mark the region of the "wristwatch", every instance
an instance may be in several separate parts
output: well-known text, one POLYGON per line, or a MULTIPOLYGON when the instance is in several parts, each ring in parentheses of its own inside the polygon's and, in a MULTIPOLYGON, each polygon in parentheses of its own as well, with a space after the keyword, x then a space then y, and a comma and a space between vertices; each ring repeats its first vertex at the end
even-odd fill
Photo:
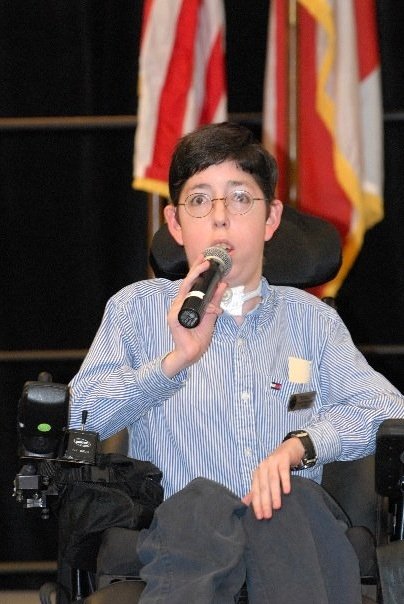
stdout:
POLYGON ((301 470, 309 468, 314 466, 317 460, 316 452, 312 441, 308 433, 304 430, 299 430, 295 431, 292 431, 287 434, 283 440, 284 442, 292 437, 296 437, 300 439, 303 445, 304 449, 304 455, 299 465, 291 467, 291 470, 301 470))

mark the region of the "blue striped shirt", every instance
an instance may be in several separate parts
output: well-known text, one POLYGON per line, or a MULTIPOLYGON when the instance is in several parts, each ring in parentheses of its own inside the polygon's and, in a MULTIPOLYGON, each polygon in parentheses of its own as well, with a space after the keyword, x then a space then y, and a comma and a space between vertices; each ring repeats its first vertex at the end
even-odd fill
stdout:
POLYGON ((80 426, 82 409, 89 410, 87 428, 98 431, 103 439, 128 426, 130 435, 130 456, 140 459, 150 460, 162 470, 166 498, 180 489, 195 477, 203 476, 224 484, 241 497, 249 491, 252 471, 282 440, 289 431, 304 428, 310 433, 319 459, 314 467, 300 473, 317 481, 321 480, 322 464, 335 460, 345 460, 366 456, 374 451, 376 431, 381 421, 389 417, 404 417, 404 397, 382 376, 373 370, 353 344, 347 328, 334 310, 308 293, 292 288, 271 286, 263 279, 262 303, 247 315, 241 325, 237 325, 233 317, 225 313, 219 317, 211 344, 199 362, 170 379, 164 375, 161 365, 163 357, 174 347, 166 319, 167 312, 178 292, 179 283, 160 278, 134 283, 120 291, 108 302, 102 323, 82 367, 71 383, 71 426, 80 426), (312 392, 303 408, 290 409, 291 396, 312 392))

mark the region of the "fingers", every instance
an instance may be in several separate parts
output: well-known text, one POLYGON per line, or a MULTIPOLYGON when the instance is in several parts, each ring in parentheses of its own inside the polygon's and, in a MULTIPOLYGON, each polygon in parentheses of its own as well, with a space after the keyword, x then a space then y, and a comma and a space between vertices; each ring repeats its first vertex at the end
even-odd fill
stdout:
POLYGON ((195 262, 190 268, 187 274, 182 281, 179 290, 178 300, 179 300, 181 304, 183 300, 191 290, 193 284, 200 274, 209 269, 209 262, 201 254, 195 262))
POLYGON ((200 322, 192 330, 185 327, 179 322, 179 316, 184 300, 191 290, 198 276, 209 268, 209 262, 201 254, 191 267, 188 273, 180 285, 179 292, 168 312, 167 319, 173 340, 174 347, 170 356, 165 358, 164 365, 164 370, 167 375, 191 365, 198 361, 210 345, 217 318, 223 312, 220 306, 220 302, 227 284, 219 283, 211 300, 202 314, 200 322))
POLYGON ((282 496, 291 493, 291 481, 290 468, 298 464, 301 460, 304 453, 304 448, 299 438, 291 438, 283 441, 267 458, 265 458, 253 472, 251 490, 244 499, 247 505, 252 505, 256 516, 259 519, 272 517, 273 511, 279 509, 282 504, 282 496))
POLYGON ((169 319, 171 319, 171 324, 177 328, 182 327, 178 320, 178 314, 186 297, 192 289, 192 286, 200 274, 209 268, 209 263, 201 254, 192 266, 189 271, 180 284, 178 294, 171 307, 169 314, 169 319))
MULTIPOLYGON (((210 264, 208 260, 207 261, 201 253, 199 256, 190 268, 188 273, 180 285, 178 296, 173 305, 176 310, 180 308, 184 300, 192 289, 195 282, 202 273, 209 269, 210 264)), ((215 320, 223 311, 220 306, 223 295, 227 287, 227 284, 220 281, 211 300, 205 310, 205 315, 216 315, 215 320)))
POLYGON ((245 495, 241 500, 245 505, 249 506, 252 502, 252 495, 251 491, 245 495))
POLYGON ((242 500, 247 505, 252 505, 255 515, 259 519, 270 519, 274 511, 280 509, 282 504, 282 496, 289 493, 291 489, 290 474, 290 466, 288 460, 271 455, 262 462, 256 469, 253 474, 251 490, 242 500))
POLYGON ((226 282, 220 282, 218 285, 210 303, 209 304, 206 309, 206 312, 218 315, 218 316, 223 313, 223 309, 220 306, 221 301, 224 293, 228 286, 226 282))
POLYGON ((274 509, 279 509, 281 505, 280 484, 276 476, 271 476, 269 472, 266 464, 261 464, 254 472, 251 490, 251 502, 255 515, 259 519, 267 519, 271 518, 274 509))

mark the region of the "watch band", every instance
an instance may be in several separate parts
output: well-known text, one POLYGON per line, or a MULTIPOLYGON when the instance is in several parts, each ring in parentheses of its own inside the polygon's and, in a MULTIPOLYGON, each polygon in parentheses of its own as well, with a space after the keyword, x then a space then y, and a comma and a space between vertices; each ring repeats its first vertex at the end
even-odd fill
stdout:
POLYGON ((296 437, 300 439, 303 445, 304 449, 304 455, 299 465, 291 467, 292 470, 301 470, 313 467, 317 461, 317 457, 314 445, 308 433, 304 430, 298 430, 296 431, 292 431, 287 434, 283 440, 285 441, 293 437, 296 437))

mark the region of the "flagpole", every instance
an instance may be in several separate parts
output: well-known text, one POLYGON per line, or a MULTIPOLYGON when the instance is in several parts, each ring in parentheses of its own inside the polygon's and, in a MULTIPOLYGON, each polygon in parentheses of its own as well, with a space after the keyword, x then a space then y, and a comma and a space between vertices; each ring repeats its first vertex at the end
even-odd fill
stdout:
MULTIPOLYGON (((149 193, 147 202, 148 208, 147 236, 148 255, 150 251, 153 238, 154 235, 163 224, 163 218, 164 198, 156 193, 149 193)), ((154 273, 149 263, 148 265, 148 277, 150 278, 154 277, 154 273)))
POLYGON ((297 79, 297 0, 289 0, 288 7, 288 87, 289 102, 288 103, 288 118, 289 124, 288 131, 289 135, 288 146, 289 151, 288 172, 288 197, 290 205, 297 208, 297 94, 297 88, 298 84, 297 79))

